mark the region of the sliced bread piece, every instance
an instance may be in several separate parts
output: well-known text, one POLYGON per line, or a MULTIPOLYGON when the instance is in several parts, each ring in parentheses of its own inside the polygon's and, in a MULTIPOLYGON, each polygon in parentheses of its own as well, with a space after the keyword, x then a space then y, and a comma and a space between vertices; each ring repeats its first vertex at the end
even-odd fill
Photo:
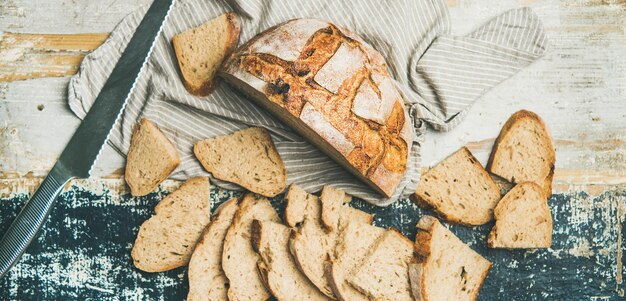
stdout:
POLYGON ((410 284, 408 270, 408 266, 414 259, 414 249, 413 242, 407 238, 395 229, 389 229, 380 237, 366 256, 348 276, 346 280, 358 290, 373 300, 413 301, 410 284))
POLYGON ((160 131, 158 127, 147 119, 143 118, 135 127, 131 139, 131 144, 127 155, 127 159, 125 171, 125 180, 129 187, 133 196, 144 196, 155 190, 160 183, 167 178, 172 171, 180 164, 180 158, 177 150, 167 137, 160 131))
POLYGON ((194 153, 205 169, 218 179, 235 183, 253 192, 270 197, 277 195, 285 189, 286 183, 286 172, 283 161, 276 150, 269 133, 264 128, 248 128, 229 135, 211 138, 196 143, 194 147, 194 153))
POLYGON ((385 229, 370 225, 365 223, 353 222, 349 222, 341 228, 336 240, 336 244, 333 258, 326 263, 325 270, 328 279, 332 290, 336 297, 342 301, 357 301, 361 300, 365 301, 369 300, 367 296, 357 290, 346 281, 346 276, 359 264, 372 248, 377 240, 385 233, 385 229))
POLYGON ((212 220, 204 231, 202 237, 198 242, 190 259, 188 272, 189 288, 188 301, 198 301, 227 300, 228 280, 224 274, 221 263, 224 240, 227 231, 231 224, 238 207, 238 198, 232 198, 221 205, 216 211, 212 220))
POLYGON ((232 53, 238 42, 240 30, 240 25, 237 17, 234 13, 230 12, 219 16, 199 26, 175 35, 172 39, 172 43, 178 62, 184 85, 190 93, 199 96, 206 96, 215 88, 214 78, 222 63, 226 57, 232 53))
POLYGON ((145 272, 160 272, 170 270, 182 266, 187 265, 196 244, 203 230, 210 221, 210 185, 207 177, 196 177, 188 180, 178 189, 159 202, 155 208, 155 214, 142 224, 139 231, 131 253, 135 267, 145 272))
POLYGON ((309 210, 313 210, 312 206, 319 206, 317 197, 308 193, 304 190, 295 184, 292 184, 289 189, 285 198, 287 204, 285 208, 284 217, 285 223, 291 228, 299 227, 304 220, 309 210))
POLYGON ((257 263, 260 259, 258 255, 254 250, 250 241, 251 235, 252 220, 270 221, 281 222, 275 210, 267 199, 258 195, 249 193, 245 195, 239 203, 239 207, 225 237, 222 255, 222 266, 224 273, 229 281, 228 295, 228 299, 232 301, 245 300, 267 300, 270 296, 270 292, 266 289, 258 272, 257 263))
POLYGON ((492 264, 464 243, 434 217, 430 216, 423 216, 417 224, 418 230, 415 243, 417 256, 421 257, 421 263, 411 264, 410 271, 411 283, 415 300, 426 301, 455 300, 475 300, 492 264))
POLYGON ((547 196, 551 196, 556 155, 553 143, 544 122, 537 114, 525 110, 521 110, 513 114, 504 125, 494 144, 487 166, 488 171, 514 183, 534 182, 540 185, 547 196))
MULTIPOLYGON (((338 199, 326 198, 325 204, 319 200, 310 202, 307 208, 304 220, 301 224, 294 232, 290 240, 290 250, 296 261, 299 268, 320 291, 330 298, 335 299, 325 272, 325 262, 333 255, 338 231, 330 230, 324 226, 321 220, 322 207, 331 204, 331 199, 341 204, 345 202, 345 197, 338 199)), ((354 222, 371 223, 372 216, 357 209, 349 207, 340 210, 339 220, 350 220, 354 222)), ((287 201, 291 202, 292 198, 287 201)))
POLYGON ((467 148, 463 147, 428 171, 421 178, 413 198, 420 206, 433 209, 442 217, 450 222, 468 225, 479 225, 487 223, 493 219, 493 210, 500 199, 500 193, 497 185, 478 161, 467 148))
POLYGON ((373 219, 372 215, 360 210, 348 206, 352 199, 351 196, 340 190, 328 186, 324 186, 320 198, 322 206, 321 213, 321 221, 328 231, 337 231, 343 217, 353 219, 359 219, 361 223, 371 224, 373 219))
POLYGON ((549 207, 542 187, 533 182, 524 182, 517 185, 503 197, 496 207, 494 213, 496 222, 489 235, 488 242, 488 246, 492 248, 550 248, 552 240, 552 220, 549 207))
POLYGON ((330 300, 324 295, 299 271, 289 250, 288 244, 291 231, 287 226, 271 221, 264 221, 254 220, 252 226, 252 239, 253 247, 258 253, 261 259, 258 263, 258 268, 266 287, 278 301, 323 300, 330 300))

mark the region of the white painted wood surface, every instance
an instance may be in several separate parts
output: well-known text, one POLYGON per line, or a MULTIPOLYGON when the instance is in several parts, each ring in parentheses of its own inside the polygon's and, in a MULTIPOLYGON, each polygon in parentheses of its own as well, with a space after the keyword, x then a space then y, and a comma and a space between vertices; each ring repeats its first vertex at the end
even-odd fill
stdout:
MULTIPOLYGON (((462 35, 507 9, 528 5, 532 7, 543 21, 552 45, 544 58, 500 85, 477 102, 464 122, 452 131, 444 133, 429 131, 423 150, 423 165, 432 165, 461 146, 468 144, 477 157, 484 163, 488 156, 493 140, 510 114, 521 108, 535 111, 545 119, 556 141, 557 151, 556 190, 583 189, 589 185, 626 186, 626 48, 626 2, 622 0, 610 1, 588 0, 569 1, 497 0, 448 0, 453 24, 453 33, 462 35)), ((0 83, 0 169, 6 178, 32 173, 41 176, 50 168, 79 123, 66 105, 66 88, 69 76, 0 83)), ((148 4, 150 0, 121 1, 53 0, 43 3, 21 0, 12 0, 0 3, 0 30, 4 32, 43 33, 82 33, 105 32, 112 30, 118 21, 138 6, 148 4)), ((28 59, 27 45, 13 45, 5 39, 0 41, 0 61, 16 63, 28 59)), ((124 165, 121 157, 118 164, 97 173, 101 175, 113 173, 124 165)), ((112 150, 107 150, 106 155, 117 156, 112 150)), ((52 51, 50 55, 63 55, 52 51)))

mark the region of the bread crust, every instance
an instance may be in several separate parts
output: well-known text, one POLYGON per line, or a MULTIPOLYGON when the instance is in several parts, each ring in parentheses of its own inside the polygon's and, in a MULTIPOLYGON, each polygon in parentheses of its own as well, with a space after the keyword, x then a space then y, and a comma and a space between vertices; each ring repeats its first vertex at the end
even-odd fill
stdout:
MULTIPOLYGON (((249 41, 225 63, 220 75, 297 131, 331 157, 384 196, 391 197, 406 171, 413 137, 407 126, 411 121, 404 105, 403 97, 394 85, 385 84, 384 90, 379 84, 391 82, 385 62, 374 54, 375 50, 350 33, 330 23, 316 20, 295 19, 273 27, 249 41), (368 93, 370 102, 390 103, 394 108, 380 108, 373 118, 379 122, 383 118, 384 124, 356 115, 353 102, 358 89, 365 82, 374 87, 375 93, 368 93), (291 37, 288 29, 308 34, 314 32, 302 46, 303 37, 291 37), (346 54, 360 54, 365 60, 355 60, 356 66, 347 63, 356 56, 346 54), (372 94, 378 97, 395 97, 394 101, 388 102, 372 98, 372 94), (265 41, 264 37, 274 35, 283 43, 265 41), (303 47, 294 61, 285 60, 296 56, 292 53, 294 48, 303 47), (353 73, 342 73, 343 70, 353 70, 353 73), (255 49, 266 49, 258 54, 255 49)), ((361 98, 360 103, 367 105, 361 98)))
MULTIPOLYGON (((552 185, 555 167, 556 155, 552 138, 543 119, 533 112, 525 110, 520 110, 509 117, 509 118, 502 128, 498 136, 495 141, 487 164, 486 169, 495 174, 492 169, 499 152, 501 151, 500 146, 500 142, 503 141, 517 123, 525 119, 530 119, 538 123, 544 129, 548 139, 550 142, 550 151, 552 154, 552 159, 550 163, 550 169, 549 173, 542 183, 538 183, 544 192, 549 197, 552 193, 552 185)), ((511 180, 504 178, 508 181, 511 180)))

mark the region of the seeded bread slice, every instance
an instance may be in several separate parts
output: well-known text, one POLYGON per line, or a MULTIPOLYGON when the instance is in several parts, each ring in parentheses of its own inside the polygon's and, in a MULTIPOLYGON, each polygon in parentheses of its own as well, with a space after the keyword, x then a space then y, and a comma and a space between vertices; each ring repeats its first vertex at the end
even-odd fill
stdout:
MULTIPOLYGON (((330 257, 332 258, 338 232, 326 228, 321 221, 321 216, 324 206, 330 206, 332 200, 340 204, 344 204, 345 199, 345 195, 337 199, 326 197, 324 202, 320 201, 317 197, 309 195, 304 199, 301 194, 291 193, 291 188, 287 201, 288 201, 287 208, 303 207, 300 205, 292 204, 292 202, 300 202, 307 201, 306 211, 299 227, 297 227, 293 233, 289 243, 290 251, 294 257, 298 267, 317 288, 325 295, 330 298, 335 299, 325 272, 325 263, 330 257)), ((372 216, 354 208, 346 207, 340 211, 339 221, 348 220, 359 223, 371 223, 372 216)), ((285 218, 288 220, 299 220, 294 213, 292 218, 285 218)), ((324 190, 329 189, 325 186, 324 190)))
POLYGON ((229 135, 216 137, 204 140, 195 144, 194 153, 205 169, 218 179, 235 183, 251 191, 265 196, 272 197, 283 191, 286 185, 286 171, 282 160, 275 148, 269 133, 264 128, 248 128, 229 135))
POLYGON ((492 248, 550 248, 552 240, 552 220, 549 207, 542 187, 533 182, 524 182, 517 185, 503 197, 494 210, 496 222, 490 233, 488 240, 488 246, 492 248))
POLYGON ((253 248, 250 240, 251 236, 252 220, 270 221, 281 222, 275 210, 267 199, 258 195, 249 193, 245 195, 239 203, 239 207, 225 237, 222 255, 222 266, 224 273, 229 281, 228 295, 228 299, 232 301, 245 300, 267 300, 271 295, 264 286, 257 269, 257 263, 260 258, 253 248))
POLYGON ((155 208, 155 214, 142 224, 139 231, 131 253, 135 267, 145 272, 160 272, 170 270, 182 266, 187 265, 196 244, 203 230, 210 221, 210 187, 208 178, 203 177, 189 179, 178 189, 159 202, 155 208))
POLYGON ((338 299, 342 301, 357 301, 361 300, 365 301, 369 300, 367 296, 354 288, 345 279, 355 267, 359 264, 372 248, 377 240, 384 234, 385 229, 373 226, 365 223, 353 222, 349 222, 341 228, 336 240, 336 244, 333 259, 328 261, 325 267, 326 274, 333 292, 338 299))
POLYGON ((433 209, 442 217, 450 222, 468 225, 480 225, 488 222, 493 219, 493 210, 500 199, 500 193, 497 185, 474 156, 470 152, 467 148, 463 147, 424 174, 420 180, 413 198, 420 206, 433 209))
POLYGON ((224 240, 227 230, 231 224, 238 207, 237 203, 239 199, 233 198, 222 204, 215 213, 212 220, 204 231, 202 236, 196 246, 189 263, 188 275, 189 283, 189 293, 187 299, 189 301, 200 301, 227 300, 228 280, 224 274, 221 263, 224 240))
POLYGON ((172 171, 180 164, 180 158, 177 150, 165 135, 160 131, 158 127, 147 119, 143 118, 135 127, 131 139, 131 144, 127 155, 127 159, 125 171, 125 180, 129 187, 133 196, 143 196, 155 190, 160 183, 167 178, 172 171))
POLYGON ((233 13, 229 12, 211 20, 197 27, 188 30, 176 35, 172 39, 172 43, 178 62, 184 85, 190 93, 199 96, 207 96, 215 87, 214 78, 223 61, 234 49, 237 45, 240 31, 240 26, 237 16, 233 13))
POLYGON ((253 247, 258 253, 261 259, 258 263, 258 268, 266 287, 278 301, 323 300, 330 300, 326 296, 321 293, 298 269, 289 251, 288 244, 291 231, 288 227, 275 222, 254 220, 252 226, 252 239, 253 247))
POLYGON ((521 110, 513 114, 504 125, 494 145, 487 167, 489 171, 513 183, 534 182, 540 185, 547 196, 551 195, 556 155, 553 143, 544 122, 537 114, 525 110, 521 110))
POLYGON ((389 229, 379 238, 370 251, 357 267, 353 270, 346 280, 358 290, 373 300, 413 301, 408 272, 408 266, 414 259, 414 247, 411 241, 395 229, 389 229))
POLYGON ((417 255, 422 259, 421 263, 412 264, 410 268, 411 283, 415 300, 426 301, 455 300, 475 300, 491 266, 490 262, 474 251, 445 227, 435 218, 431 216, 423 216, 417 224, 418 230, 415 242, 417 255))

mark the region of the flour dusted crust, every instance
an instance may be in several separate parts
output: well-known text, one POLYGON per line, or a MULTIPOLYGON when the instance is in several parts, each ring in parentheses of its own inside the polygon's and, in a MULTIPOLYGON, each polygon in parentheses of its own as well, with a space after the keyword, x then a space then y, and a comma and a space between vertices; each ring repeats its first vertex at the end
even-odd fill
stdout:
POLYGON ((384 60, 380 54, 351 32, 324 21, 308 19, 295 19, 276 26, 255 37, 233 54, 225 64, 221 76, 244 92, 311 141, 330 156, 385 196, 391 197, 406 171, 410 147, 414 138, 409 116, 402 97, 389 74, 384 60))

